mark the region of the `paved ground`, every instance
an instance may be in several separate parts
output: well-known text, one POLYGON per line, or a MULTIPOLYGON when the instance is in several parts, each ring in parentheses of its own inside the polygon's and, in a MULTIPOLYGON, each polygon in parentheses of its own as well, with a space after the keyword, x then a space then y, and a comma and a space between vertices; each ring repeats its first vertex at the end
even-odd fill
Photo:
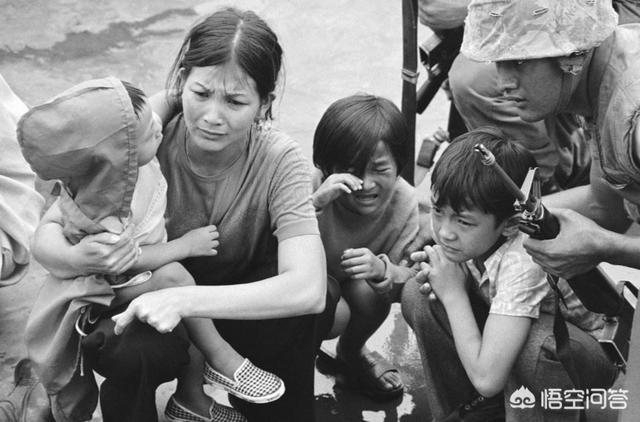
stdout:
MULTIPOLYGON (((97 2, 74 0, 4 0, 0 23, 0 71, 18 94, 29 104, 35 104, 82 80, 111 74, 138 84, 151 93, 161 88, 167 71, 186 29, 200 16, 230 2, 201 2, 189 0, 148 0, 144 1, 112 0, 97 2)), ((401 27, 401 3, 381 0, 326 0, 322 2, 247 0, 236 4, 254 10, 269 22, 279 36, 285 52, 285 85, 279 89, 275 112, 278 125, 298 140, 309 157, 314 127, 321 114, 333 100, 359 91, 387 96, 399 104, 401 89, 400 73, 402 40, 401 27)), ((376 404, 334 384, 334 379, 317 374, 317 412, 321 422, 358 421, 425 421, 427 417, 419 371, 419 360, 412 335, 395 307, 392 316, 372 340, 370 346, 392 360, 400 369, 409 389, 401 401, 384 405, 376 404)), ((42 268, 35 264, 27 277, 19 285, 0 289, 0 398, 10 392, 13 367, 24 354, 22 333, 29 310, 43 274, 42 268)), ((426 116, 418 117, 418 134, 425 134, 446 123, 446 99, 438 97, 426 116)), ((159 407, 163 406, 174 386, 167 384, 161 387, 158 396, 159 407)), ((97 414, 93 421, 102 420, 97 414)))

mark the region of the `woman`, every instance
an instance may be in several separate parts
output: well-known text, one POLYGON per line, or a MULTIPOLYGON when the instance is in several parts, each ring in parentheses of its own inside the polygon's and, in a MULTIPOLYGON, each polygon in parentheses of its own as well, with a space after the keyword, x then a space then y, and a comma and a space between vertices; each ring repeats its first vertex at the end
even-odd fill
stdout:
MULTIPOLYGON (((202 390, 202 359, 191 350, 190 363, 186 368, 187 347, 179 331, 171 332, 186 316, 214 318, 221 334, 241 354, 284 379, 287 391, 281 399, 271 404, 253 405, 239 401, 234 403, 250 421, 313 420, 313 364, 316 349, 327 327, 314 315, 325 309, 326 274, 324 254, 310 197, 311 187, 308 165, 295 142, 281 132, 267 127, 283 53, 276 36, 264 21, 251 12, 227 9, 215 13, 196 25, 188 34, 170 72, 168 86, 176 97, 155 99, 159 116, 169 117, 169 104, 177 104, 181 111, 165 125, 163 142, 157 155, 168 184, 167 228, 170 240, 198 226, 216 225, 220 234, 218 256, 192 258, 182 262, 200 286, 165 290, 136 298, 125 313, 115 316, 117 337, 112 334, 113 322, 104 315, 88 338, 84 340, 85 356, 106 379, 100 392, 104 421, 156 421, 154 393, 157 386, 182 372, 172 402, 182 409, 172 414, 172 420, 239 420, 213 401, 202 390)), ((119 273, 126 270, 136 259, 135 242, 123 235, 110 246, 98 235, 75 246, 37 247, 57 237, 50 234, 60 228, 45 223, 39 230, 35 244, 39 260, 53 272, 72 274, 95 272, 119 273), (55 257, 45 251, 57 250, 55 257)))

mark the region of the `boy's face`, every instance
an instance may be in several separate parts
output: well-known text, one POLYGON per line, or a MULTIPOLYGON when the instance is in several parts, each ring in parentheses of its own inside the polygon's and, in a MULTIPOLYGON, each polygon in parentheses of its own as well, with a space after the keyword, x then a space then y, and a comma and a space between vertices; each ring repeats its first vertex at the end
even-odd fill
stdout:
MULTIPOLYGON (((458 214, 449 205, 440 207, 433 206, 431 216, 432 233, 437 244, 441 245, 446 256, 453 262, 463 262, 473 259, 483 259, 493 252, 493 247, 504 232, 508 224, 508 219, 496 225, 496 219, 494 215, 483 212, 476 208, 463 210, 458 214)), ((436 198, 432 198, 432 204, 436 203, 436 198)))
POLYGON ((156 154, 158 148, 162 140, 162 123, 160 117, 153 111, 147 102, 140 115, 138 124, 136 130, 138 165, 140 167, 150 162, 156 154))
POLYGON ((346 208, 360 215, 368 215, 376 212, 387 206, 392 195, 394 186, 398 176, 397 165, 387 146, 384 142, 379 141, 372 157, 368 164, 362 177, 363 182, 361 190, 348 194, 341 195, 337 200, 346 208))

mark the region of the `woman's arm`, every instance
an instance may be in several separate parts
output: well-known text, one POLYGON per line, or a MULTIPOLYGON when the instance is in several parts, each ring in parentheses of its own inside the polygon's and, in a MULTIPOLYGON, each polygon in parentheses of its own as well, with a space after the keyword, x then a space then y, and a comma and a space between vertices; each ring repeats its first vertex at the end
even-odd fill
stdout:
POLYGON ((131 236, 132 226, 121 234, 103 233, 87 236, 75 245, 70 244, 63 235, 62 216, 56 201, 44 215, 34 235, 32 250, 34 258, 46 269, 58 278, 70 278, 90 274, 119 274, 127 270, 138 258, 137 247, 131 236))
POLYGON ((167 289, 145 294, 135 299, 125 312, 114 317, 116 324, 116 333, 120 333, 131 321, 136 318, 151 325, 161 332, 171 331, 183 318, 200 317, 219 319, 266 319, 288 317, 322 312, 325 304, 326 282, 326 263, 323 246, 319 235, 303 235, 289 238, 280 242, 278 248, 279 275, 251 283, 231 285, 182 287, 167 289))

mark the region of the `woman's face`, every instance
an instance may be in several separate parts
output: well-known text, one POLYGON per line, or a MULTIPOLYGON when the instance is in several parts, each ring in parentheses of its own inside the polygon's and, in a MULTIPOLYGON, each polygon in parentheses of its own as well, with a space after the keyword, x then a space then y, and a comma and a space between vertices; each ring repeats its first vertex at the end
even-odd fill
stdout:
POLYGON ((562 71, 554 59, 534 59, 530 60, 518 61, 513 60, 496 62, 499 76, 499 87, 505 94, 505 99, 514 103, 520 118, 525 121, 532 122, 541 120, 555 112, 560 99, 562 80, 562 71))
POLYGON ((193 68, 186 77, 183 88, 182 101, 185 124, 192 144, 202 152, 220 152, 231 153, 243 150, 249 138, 249 131, 255 119, 260 115, 262 103, 256 88, 255 81, 233 63, 228 64, 193 68))

